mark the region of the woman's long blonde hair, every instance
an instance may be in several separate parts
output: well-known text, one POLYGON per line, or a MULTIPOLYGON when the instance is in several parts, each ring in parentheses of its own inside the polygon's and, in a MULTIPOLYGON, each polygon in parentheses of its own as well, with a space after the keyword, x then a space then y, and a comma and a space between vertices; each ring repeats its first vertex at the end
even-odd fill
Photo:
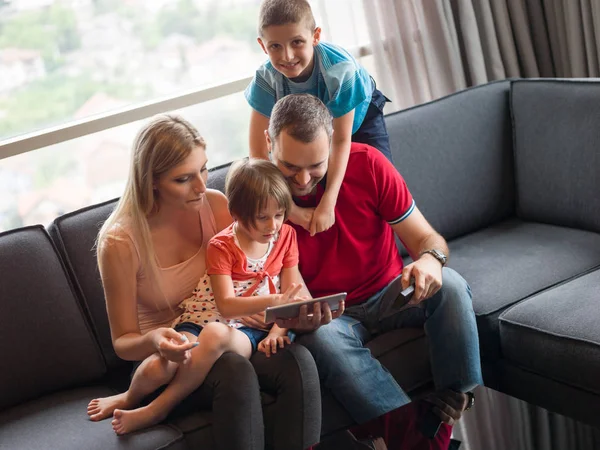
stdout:
POLYGON ((117 228, 126 224, 135 237, 140 255, 140 263, 145 274, 154 282, 160 284, 159 270, 147 218, 158 211, 157 192, 154 188, 155 182, 163 175, 186 159, 195 147, 207 148, 205 142, 194 126, 180 116, 168 114, 154 116, 138 133, 133 144, 128 178, 124 192, 115 209, 100 229, 97 241, 98 248, 106 244, 109 238, 120 239, 117 228))

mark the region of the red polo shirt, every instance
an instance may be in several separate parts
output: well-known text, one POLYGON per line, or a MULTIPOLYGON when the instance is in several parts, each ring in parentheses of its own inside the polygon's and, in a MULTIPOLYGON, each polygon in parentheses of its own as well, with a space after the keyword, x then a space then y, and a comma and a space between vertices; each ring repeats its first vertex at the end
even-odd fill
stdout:
MULTIPOLYGON (((299 225, 291 224, 297 232, 299 255, 299 269, 313 297, 317 297, 348 291, 347 306, 362 302, 390 283, 403 270, 403 262, 395 243, 395 235, 390 225, 398 223, 408 217, 414 209, 414 201, 404 180, 393 165, 376 149, 365 144, 352 143, 348 164, 335 209, 335 223, 332 228, 313 237, 299 225)), ((316 196, 307 196, 295 199, 297 205, 306 207, 316 206, 323 195, 324 187, 319 183, 316 196)))

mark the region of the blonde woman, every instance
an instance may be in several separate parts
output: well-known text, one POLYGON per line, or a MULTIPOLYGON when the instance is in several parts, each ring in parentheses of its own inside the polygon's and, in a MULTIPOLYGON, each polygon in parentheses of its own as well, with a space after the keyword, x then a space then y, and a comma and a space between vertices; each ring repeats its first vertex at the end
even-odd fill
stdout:
MULTIPOLYGON (((101 420, 113 415, 113 426, 117 432, 123 417, 123 412, 143 402, 147 396, 176 377, 182 382, 193 383, 196 378, 197 367, 202 365, 201 354, 195 355, 199 347, 169 326, 180 313, 177 305, 191 293, 206 270, 205 253, 208 240, 232 223, 225 196, 218 191, 207 189, 207 165, 206 144, 195 128, 183 118, 171 115, 159 115, 143 127, 135 139, 129 176, 125 191, 115 210, 100 230, 98 241, 98 263, 104 288, 113 344, 116 352, 121 358, 135 362, 132 384, 136 388, 115 396, 92 400, 88 406, 90 420, 101 420)), ((319 399, 314 400, 317 407, 302 411, 291 401, 309 401, 320 394, 305 391, 306 383, 288 375, 283 381, 277 371, 316 373, 314 362, 303 347, 294 346, 294 351, 279 359, 279 364, 256 364, 256 370, 243 356, 227 353, 216 362, 202 386, 206 398, 214 397, 213 405, 198 405, 213 409, 213 436, 218 449, 264 449, 262 410, 257 379, 261 385, 277 379, 278 386, 265 386, 277 391, 285 408, 288 420, 295 407, 298 411, 297 424, 289 432, 296 441, 290 448, 303 448, 317 441, 319 430, 305 430, 304 424, 313 424, 314 419, 307 420, 306 415, 320 414, 319 399)))

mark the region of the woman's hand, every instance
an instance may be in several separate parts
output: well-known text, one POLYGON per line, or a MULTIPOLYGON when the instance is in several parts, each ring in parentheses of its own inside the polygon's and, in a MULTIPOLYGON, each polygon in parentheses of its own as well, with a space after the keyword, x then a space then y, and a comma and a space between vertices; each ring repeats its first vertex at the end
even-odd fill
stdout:
POLYGON ((285 344, 291 344, 290 338, 286 335, 282 336, 269 333, 269 335, 258 344, 257 350, 266 354, 267 359, 271 354, 275 354, 277 352, 277 348, 284 348, 285 344))
POLYGON ((152 334, 151 338, 158 353, 167 360, 181 364, 185 364, 190 360, 191 356, 190 350, 198 345, 198 342, 191 343, 185 335, 179 333, 171 328, 162 327, 150 332, 152 334))

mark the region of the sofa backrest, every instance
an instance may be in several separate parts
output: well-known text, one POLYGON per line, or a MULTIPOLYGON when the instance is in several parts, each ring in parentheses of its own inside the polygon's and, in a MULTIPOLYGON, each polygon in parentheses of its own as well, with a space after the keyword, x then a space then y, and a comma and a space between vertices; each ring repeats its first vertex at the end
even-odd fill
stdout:
POLYGON ((211 169, 208 176, 207 187, 218 190, 224 193, 225 191, 225 179, 231 165, 231 162, 211 169))
POLYGON ((464 235, 514 215, 514 190, 512 136, 508 98, 509 92, 509 81, 503 81, 469 89, 432 102, 386 116, 386 123, 395 165, 405 179, 418 207, 433 227, 447 239, 464 235))
POLYGON ((600 142, 600 83, 589 80, 520 80, 512 82, 511 95, 511 104, 514 126, 517 203, 517 215, 521 219, 600 232, 600 142))
POLYGON ((113 210, 116 204, 116 199, 88 207, 59 217, 50 224, 48 230, 71 276, 71 280, 81 302, 83 310, 88 316, 93 326, 108 366, 114 368, 125 363, 115 354, 112 344, 103 289, 96 258, 95 244, 99 229, 113 210))
POLYGON ((2 338, 0 342, 0 353, 3 363, 0 372, 0 410, 50 392, 99 379, 105 374, 106 368, 97 342, 82 311, 60 259, 46 231, 40 225, 10 231, 0 234, 0 316, 2 320, 2 338))

